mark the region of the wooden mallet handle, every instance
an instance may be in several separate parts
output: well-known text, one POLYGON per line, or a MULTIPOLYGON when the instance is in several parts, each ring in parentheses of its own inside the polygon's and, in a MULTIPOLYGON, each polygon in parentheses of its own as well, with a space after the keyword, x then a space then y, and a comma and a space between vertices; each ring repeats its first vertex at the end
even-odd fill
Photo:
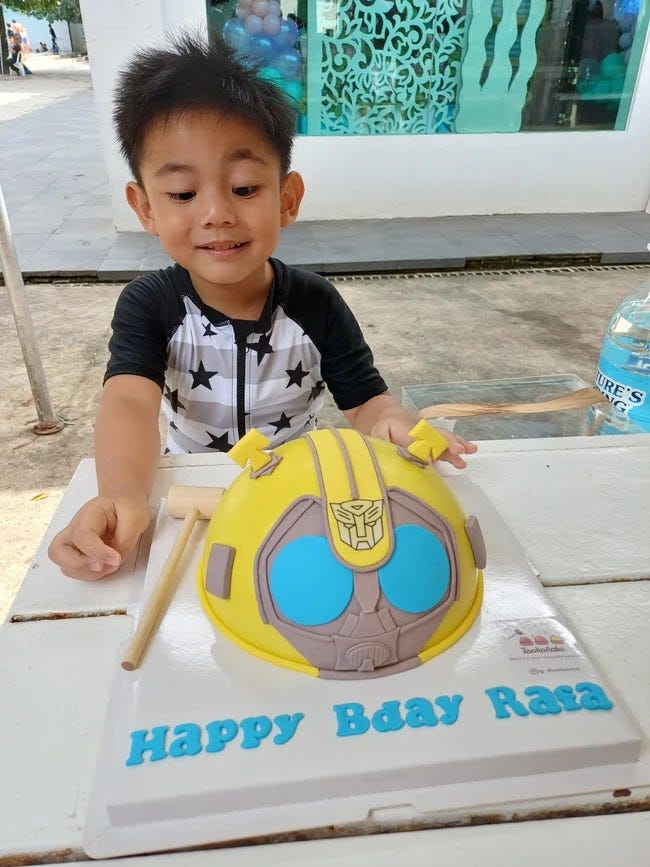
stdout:
POLYGON ((176 518, 184 518, 192 507, 199 511, 199 519, 210 519, 224 492, 224 488, 203 486, 171 486, 167 498, 167 511, 170 516, 176 518))
POLYGON ((133 671, 138 667, 171 588, 174 574, 197 520, 210 518, 223 493, 224 488, 183 486, 170 487, 167 503, 167 510, 170 517, 183 517, 183 524, 165 563, 162 572, 139 620, 136 629, 128 646, 121 664, 126 671, 133 671))

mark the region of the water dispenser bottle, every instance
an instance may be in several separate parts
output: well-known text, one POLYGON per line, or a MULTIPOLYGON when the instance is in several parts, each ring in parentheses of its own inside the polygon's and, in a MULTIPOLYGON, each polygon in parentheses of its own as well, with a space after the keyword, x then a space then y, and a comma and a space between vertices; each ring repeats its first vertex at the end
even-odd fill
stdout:
POLYGON ((598 433, 621 433, 641 431, 650 431, 650 282, 642 285, 619 304, 607 327, 599 361, 595 384, 598 390, 612 403, 605 422, 598 433))

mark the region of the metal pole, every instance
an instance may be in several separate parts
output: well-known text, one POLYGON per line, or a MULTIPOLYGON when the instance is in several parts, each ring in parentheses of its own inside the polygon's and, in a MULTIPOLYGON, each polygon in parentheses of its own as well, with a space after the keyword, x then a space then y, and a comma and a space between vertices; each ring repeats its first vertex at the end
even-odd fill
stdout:
POLYGON ((50 399, 44 372, 39 354, 37 341, 11 231, 4 196, 0 184, 0 260, 11 306, 37 412, 38 422, 33 428, 34 432, 41 435, 51 434, 60 431, 64 425, 63 421, 55 415, 50 399))

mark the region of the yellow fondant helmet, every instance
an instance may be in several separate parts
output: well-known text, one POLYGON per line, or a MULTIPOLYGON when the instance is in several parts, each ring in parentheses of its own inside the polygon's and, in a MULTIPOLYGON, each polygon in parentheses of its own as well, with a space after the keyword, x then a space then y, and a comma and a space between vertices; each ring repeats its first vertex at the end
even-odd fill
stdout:
POLYGON ((274 663, 317 676, 336 678, 365 678, 410 669, 450 646, 468 629, 480 609, 485 552, 477 519, 467 518, 443 479, 420 458, 430 446, 418 439, 407 451, 349 429, 310 432, 269 452, 262 451, 269 441, 253 430, 229 452, 238 463, 250 465, 225 492, 209 525, 198 577, 200 598, 207 615, 223 633, 244 649, 274 663))

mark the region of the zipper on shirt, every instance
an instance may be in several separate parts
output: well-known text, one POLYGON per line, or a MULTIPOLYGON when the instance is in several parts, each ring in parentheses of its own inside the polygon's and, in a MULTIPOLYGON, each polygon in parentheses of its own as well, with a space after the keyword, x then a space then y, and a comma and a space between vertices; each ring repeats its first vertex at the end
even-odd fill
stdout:
POLYGON ((234 332, 237 351, 236 366, 236 407, 238 438, 242 437, 247 433, 245 404, 246 394, 246 357, 249 346, 247 342, 253 330, 253 323, 231 322, 234 332))

